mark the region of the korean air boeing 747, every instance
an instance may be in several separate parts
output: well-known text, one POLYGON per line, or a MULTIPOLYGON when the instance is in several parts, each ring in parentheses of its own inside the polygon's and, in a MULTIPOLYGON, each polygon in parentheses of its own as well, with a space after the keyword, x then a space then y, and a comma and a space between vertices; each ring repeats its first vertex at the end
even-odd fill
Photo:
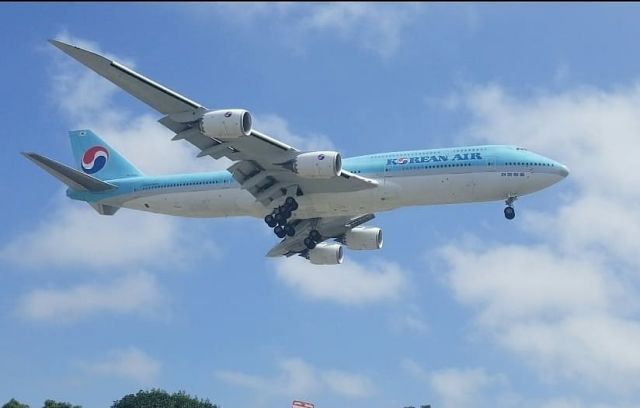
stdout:
POLYGON ((35 153, 24 153, 26 157, 68 186, 67 194, 70 198, 87 202, 101 214, 112 215, 122 208, 187 217, 211 217, 250 216, 262 218, 281 241, 266 254, 273 257, 299 255, 316 264, 340 264, 343 259, 343 246, 353 250, 381 249, 383 241, 381 228, 362 226, 374 218, 374 213, 407 206, 496 201, 505 201, 504 215, 508 220, 515 217, 514 202, 518 197, 535 192, 555 184, 569 174, 567 166, 518 146, 490 145, 382 153, 343 159, 337 151, 303 152, 252 128, 251 112, 241 109, 209 109, 145 77, 115 61, 60 41, 50 40, 53 45, 161 113, 160 123, 175 133, 173 140, 189 142, 200 150, 196 157, 227 158, 233 162, 227 171, 148 177, 89 129, 69 132, 77 170, 35 153))

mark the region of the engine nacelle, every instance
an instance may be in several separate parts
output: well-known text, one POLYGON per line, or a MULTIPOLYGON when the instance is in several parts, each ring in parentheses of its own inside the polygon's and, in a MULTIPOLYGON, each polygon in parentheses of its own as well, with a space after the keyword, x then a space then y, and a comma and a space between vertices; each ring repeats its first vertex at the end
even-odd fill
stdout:
POLYGON ((342 165, 341 155, 337 152, 329 151, 317 151, 298 155, 293 166, 293 170, 302 177, 314 179, 329 179, 341 175, 342 165))
POLYGON ((342 246, 338 244, 331 244, 319 243, 314 249, 310 250, 308 254, 310 262, 317 265, 332 265, 341 264, 343 261, 344 255, 342 246))
POLYGON ((252 117, 249 111, 241 109, 230 109, 228 110, 222 110, 212 111, 205 113, 200 121, 200 129, 203 134, 212 138, 221 139, 233 139, 249 135, 252 130, 252 117))
POLYGON ((349 249, 356 250, 371 250, 380 249, 383 245, 383 236, 381 228, 371 227, 356 227, 345 233, 344 243, 349 249))

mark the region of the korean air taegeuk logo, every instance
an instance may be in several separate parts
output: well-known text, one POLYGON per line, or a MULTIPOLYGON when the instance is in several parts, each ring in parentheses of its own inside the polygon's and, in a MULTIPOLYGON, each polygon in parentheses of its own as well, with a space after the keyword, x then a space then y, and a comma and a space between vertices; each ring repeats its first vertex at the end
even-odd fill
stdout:
POLYGON ((87 150, 84 154, 81 162, 81 166, 83 171, 88 174, 93 174, 101 170, 106 164, 108 160, 109 156, 108 150, 101 146, 93 146, 87 150))

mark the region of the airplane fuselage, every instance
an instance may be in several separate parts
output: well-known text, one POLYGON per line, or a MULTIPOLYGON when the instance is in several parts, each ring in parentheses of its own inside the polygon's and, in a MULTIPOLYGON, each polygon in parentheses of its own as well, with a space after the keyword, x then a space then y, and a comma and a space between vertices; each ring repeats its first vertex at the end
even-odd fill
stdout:
MULTIPOLYGON (((303 195, 296 198, 300 205, 294 216, 298 218, 331 217, 372 213, 408 206, 494 201, 526 195, 545 188, 563 179, 568 173, 567 168, 558 162, 516 146, 488 145, 383 153, 350 158, 343 161, 343 168, 351 172, 378 181, 378 187, 352 192, 337 193, 333 192, 303 195)), ((68 190, 69 198, 150 212, 187 217, 219 217, 244 216, 263 217, 273 210, 261 204, 226 171, 158 176, 145 176, 110 180, 118 189, 100 193, 68 190)))

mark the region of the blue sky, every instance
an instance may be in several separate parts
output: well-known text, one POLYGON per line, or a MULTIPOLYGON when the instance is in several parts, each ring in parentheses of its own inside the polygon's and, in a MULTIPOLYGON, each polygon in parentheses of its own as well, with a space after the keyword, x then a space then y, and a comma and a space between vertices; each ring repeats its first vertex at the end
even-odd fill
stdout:
POLYGON ((640 59, 634 43, 640 36, 638 4, 253 4, 42 4, 0 4, 4 141, 0 156, 5 175, 0 236, 0 403, 14 397, 35 407, 49 397, 97 408, 140 388, 158 387, 205 396, 224 406, 287 407, 292 399, 307 399, 320 407, 389 408, 430 403, 439 407, 632 407, 640 405, 640 302, 640 196, 637 180, 640 164, 633 156, 640 145, 640 59), (122 210, 113 217, 100 217, 88 206, 66 200, 63 187, 17 153, 29 149, 72 163, 66 130, 87 127, 95 130, 149 174, 222 169, 226 164, 197 158, 189 145, 169 141, 171 134, 155 122, 159 115, 67 58, 45 41, 57 37, 110 55, 208 107, 245 107, 255 114, 257 128, 301 148, 336 148, 346 156, 397 150, 485 143, 519 144, 567 164, 573 173, 565 182, 517 202, 518 218, 512 223, 503 219, 501 203, 411 208, 380 214, 373 224, 385 229, 385 247, 376 253, 347 253, 348 260, 340 267, 314 267, 296 260, 269 260, 262 256, 277 240, 259 219, 186 220, 122 210))

